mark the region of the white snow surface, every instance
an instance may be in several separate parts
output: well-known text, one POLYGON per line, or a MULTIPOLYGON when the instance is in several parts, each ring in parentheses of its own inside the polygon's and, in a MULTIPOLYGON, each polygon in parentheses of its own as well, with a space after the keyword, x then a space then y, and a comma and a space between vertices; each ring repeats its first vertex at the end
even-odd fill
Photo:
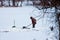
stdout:
MULTIPOLYGON (((44 17, 43 14, 44 14, 42 10, 38 10, 38 9, 32 6, 14 7, 14 8, 13 7, 2 7, 2 8, 0 8, 0 40, 58 40, 58 38, 55 37, 58 37, 59 33, 57 28, 55 28, 55 30, 52 31, 50 29, 51 26, 57 27, 55 26, 54 21, 55 21, 55 17, 52 18, 51 19, 47 17, 50 17, 53 16, 52 14, 45 14, 44 17), (36 24, 36 28, 32 28, 32 25, 31 26, 27 26, 27 25, 31 24, 30 16, 32 16, 37 19, 37 24, 36 24), (22 29, 23 26, 25 26, 31 29, 22 29), (14 20, 15 20, 15 26, 16 26, 16 28, 12 28, 13 25, 14 25, 14 20), (39 17, 37 17, 39 15, 39 17), (40 18, 41 16, 42 18, 40 18), (38 20, 40 18, 40 20, 38 20), (52 23, 51 21, 53 21, 52 23), (51 21, 48 20, 51 20, 51 21), (43 16, 43 17, 42 16, 43 16)), ((54 10, 52 12, 54 12, 54 10)), ((49 10, 50 11, 50 10, 49 10)))

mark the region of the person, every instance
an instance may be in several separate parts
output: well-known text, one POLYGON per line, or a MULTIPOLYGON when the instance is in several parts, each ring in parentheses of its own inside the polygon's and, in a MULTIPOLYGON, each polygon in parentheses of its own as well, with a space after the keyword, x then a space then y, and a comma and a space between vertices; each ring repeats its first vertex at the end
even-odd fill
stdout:
POLYGON ((52 27, 54 26, 50 27, 50 28, 52 32, 54 28, 52 27))
POLYGON ((35 28, 36 23, 36 19, 32 17, 29 18, 31 19, 33 28, 35 28))

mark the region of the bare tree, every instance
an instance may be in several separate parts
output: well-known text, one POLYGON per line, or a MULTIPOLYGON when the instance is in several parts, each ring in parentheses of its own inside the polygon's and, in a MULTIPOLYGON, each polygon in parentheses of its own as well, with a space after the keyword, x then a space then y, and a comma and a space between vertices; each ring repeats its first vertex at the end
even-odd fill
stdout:
POLYGON ((12 0, 13 6, 18 6, 19 2, 21 2, 20 6, 22 6, 22 4, 23 0, 12 0))
POLYGON ((19 2, 23 1, 21 0, 15 0, 15 6, 18 6, 19 4, 19 2))
POLYGON ((15 0, 12 0, 13 6, 15 6, 15 0))
POLYGON ((10 0, 8 0, 9 5, 10 7, 10 0))
POLYGON ((21 7, 24 0, 21 0, 21 3, 20 5, 21 7))
POLYGON ((5 0, 0 0, 1 4, 2 7, 3 5, 3 1, 5 0))

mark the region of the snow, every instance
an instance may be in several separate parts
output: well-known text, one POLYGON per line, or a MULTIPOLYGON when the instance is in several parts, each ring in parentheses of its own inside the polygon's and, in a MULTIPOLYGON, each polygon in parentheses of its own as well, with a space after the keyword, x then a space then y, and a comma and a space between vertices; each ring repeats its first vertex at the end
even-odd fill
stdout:
MULTIPOLYGON (((44 40, 45 40, 49 34, 48 35, 49 30, 45 28, 42 28, 41 30, 41 27, 39 31, 36 31, 36 29, 19 29, 19 30, 15 28, 16 29, 10 29, 10 32, 6 32, 5 34, 5 32, 1 32, 0 35, 1 33, 1 40, 18 40, 16 39, 21 40, 33 40, 35 38, 37 40, 41 40, 39 39, 44 40), (45 37, 44 38, 44 36, 45 36, 45 37)), ((5 30, 7 30, 6 28, 5 30)), ((9 29, 8 28, 8 30, 9 30, 9 29)), ((38 29, 37 28, 37 30, 38 30, 38 29)))
MULTIPOLYGON (((0 40, 57 40, 59 39, 54 37, 58 37, 59 33, 59 32, 55 24, 54 25, 55 21, 55 17, 52 17, 55 15, 50 14, 52 13, 48 14, 46 14, 48 13, 44 14, 43 10, 39 10, 33 6, 25 6, 21 7, 13 7, 15 8, 11 7, 4 7, 0 8, 0 40), (37 19, 37 21, 36 28, 32 28, 32 25, 28 26, 27 25, 31 24, 30 16, 32 16, 37 19), (52 32, 50 29, 51 25, 52 26, 56 27, 55 28, 52 32), (23 26, 25 26, 29 28, 31 29, 22 29, 23 26), (15 19, 15 24, 16 28, 12 28, 13 24, 14 25, 14 21, 15 19), (40 17, 41 17, 41 18, 40 19, 40 17), (38 19, 39 19, 39 20, 38 21, 38 19), (54 22, 51 22, 52 21, 54 22)), ((54 12, 55 11, 53 7, 52 9, 53 11, 52 12, 54 12)), ((50 12, 50 10, 48 11, 50 12)), ((55 13, 53 13, 53 14, 54 14, 55 13)))

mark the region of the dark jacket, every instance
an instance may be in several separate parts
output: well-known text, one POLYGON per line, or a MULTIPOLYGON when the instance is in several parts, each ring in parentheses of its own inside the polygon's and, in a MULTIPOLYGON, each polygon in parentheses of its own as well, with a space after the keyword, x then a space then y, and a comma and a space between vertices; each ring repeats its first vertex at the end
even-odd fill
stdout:
POLYGON ((32 22, 32 24, 36 24, 36 19, 32 17, 30 17, 32 22))

